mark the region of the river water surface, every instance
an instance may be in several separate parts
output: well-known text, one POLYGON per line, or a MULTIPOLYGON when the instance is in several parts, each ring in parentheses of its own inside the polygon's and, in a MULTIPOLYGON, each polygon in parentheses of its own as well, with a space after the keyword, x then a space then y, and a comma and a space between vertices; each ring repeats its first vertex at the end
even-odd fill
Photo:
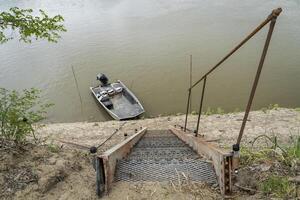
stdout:
MULTIPOLYGON (((15 39, 0 46, 0 86, 12 89, 35 87, 43 90, 43 99, 56 105, 49 111, 49 121, 58 122, 85 121, 103 121, 111 118, 97 104, 90 93, 89 86, 97 85, 96 75, 101 72, 107 74, 111 80, 121 79, 135 93, 146 109, 146 116, 155 116, 159 114, 174 114, 185 111, 187 90, 189 83, 189 55, 193 54, 193 80, 198 79, 255 27, 269 15, 272 9, 282 7, 283 11, 277 22, 269 50, 253 104, 253 109, 258 109, 273 103, 288 107, 300 107, 300 3, 296 0, 254 0, 250 1, 230 0, 69 0, 0 0, 0 11, 6 10, 14 6, 24 8, 43 9, 51 15, 60 14, 64 17, 67 30, 56 45, 45 41, 34 41, 30 44, 24 44, 15 39), (73 76, 71 66, 75 69, 83 104, 83 115, 80 109, 80 103, 73 76)), ((267 26, 220 68, 207 79, 206 95, 204 99, 204 110, 210 107, 221 107, 227 111, 232 111, 237 108, 244 109, 248 98, 266 35, 267 26)), ((193 110, 198 110, 201 88, 200 84, 194 91, 192 100, 193 110)))

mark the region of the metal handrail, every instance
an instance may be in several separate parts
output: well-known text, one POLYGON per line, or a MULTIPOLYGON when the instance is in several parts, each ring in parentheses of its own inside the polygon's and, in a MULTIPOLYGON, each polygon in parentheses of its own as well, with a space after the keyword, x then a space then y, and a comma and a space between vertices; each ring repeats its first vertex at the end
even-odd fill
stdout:
POLYGON ((281 12, 283 10, 280 8, 276 8, 278 9, 274 9, 270 15, 258 26, 243 40, 234 48, 223 58, 213 67, 204 75, 189 88, 188 90, 190 90, 196 86, 199 83, 207 76, 212 72, 233 54, 241 47, 250 39, 259 31, 268 23, 274 18, 277 18, 281 12))
POLYGON ((255 93, 259 79, 264 62, 270 42, 271 38, 277 18, 282 11, 281 7, 273 10, 271 14, 258 26, 243 40, 224 57, 214 66, 205 74, 197 81, 191 86, 188 89, 188 96, 186 114, 185 120, 184 131, 186 131, 190 102, 191 93, 192 89, 202 81, 203 81, 202 96, 201 94, 200 104, 197 123, 197 127, 195 131, 196 138, 198 135, 200 119, 201 115, 204 96, 204 92, 205 90, 207 77, 216 69, 226 60, 232 55, 250 39, 258 32, 267 24, 271 22, 263 50, 258 67, 254 82, 253 83, 252 88, 247 105, 245 113, 242 124, 237 141, 234 148, 235 149, 239 148, 243 133, 247 120, 255 93))

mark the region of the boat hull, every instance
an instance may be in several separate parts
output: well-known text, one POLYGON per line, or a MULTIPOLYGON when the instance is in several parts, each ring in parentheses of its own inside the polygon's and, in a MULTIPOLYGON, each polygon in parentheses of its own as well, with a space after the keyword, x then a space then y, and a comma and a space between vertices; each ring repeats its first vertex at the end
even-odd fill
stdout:
POLYGON ((112 108, 108 108, 100 99, 99 97, 101 92, 106 90, 106 91, 112 88, 110 83, 106 86, 89 87, 93 95, 102 107, 116 120, 121 120, 132 119, 137 117, 144 113, 145 111, 143 107, 135 95, 119 80, 114 83, 111 84, 118 84, 124 89, 120 93, 113 95, 109 98, 112 103, 112 108))

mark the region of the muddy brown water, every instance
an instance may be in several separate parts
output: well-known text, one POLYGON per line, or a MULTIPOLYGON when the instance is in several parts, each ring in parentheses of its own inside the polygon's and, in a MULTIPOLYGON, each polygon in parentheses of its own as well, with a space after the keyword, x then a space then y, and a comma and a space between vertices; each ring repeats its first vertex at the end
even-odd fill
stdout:
MULTIPOLYGON (((31 87, 43 89, 43 99, 56 105, 49 111, 49 120, 54 122, 91 121, 101 121, 112 119, 97 105, 88 88, 97 84, 95 78, 97 73, 104 72, 113 80, 120 79, 135 93, 145 107, 146 116, 155 116, 159 114, 176 114, 185 110, 187 90, 189 82, 189 55, 193 54, 193 80, 199 78, 259 23, 266 18, 272 9, 281 6, 284 12, 278 19, 253 106, 257 109, 273 103, 288 107, 300 107, 300 99, 300 3, 295 0, 286 1, 268 0, 241 1, 235 0, 224 1, 212 0, 174 0, 170 1, 156 0, 64 0, 45 0, 41 1, 27 0, 0 1, 0 10, 6 10, 14 5, 23 8, 43 9, 50 14, 60 14, 64 16, 67 32, 62 34, 62 39, 56 44, 50 44, 45 41, 33 41, 30 45, 13 40, 0 46, 0 86, 12 89, 21 89, 31 87), (72 73, 71 66, 74 66, 83 102, 83 114, 81 114, 80 103, 72 73)), ((207 88, 204 102, 205 110, 209 107, 221 107, 229 112, 237 108, 244 109, 261 53, 267 28, 257 35, 244 47, 207 80, 207 88)), ((198 110, 201 86, 197 86, 192 97, 193 110, 198 110)))

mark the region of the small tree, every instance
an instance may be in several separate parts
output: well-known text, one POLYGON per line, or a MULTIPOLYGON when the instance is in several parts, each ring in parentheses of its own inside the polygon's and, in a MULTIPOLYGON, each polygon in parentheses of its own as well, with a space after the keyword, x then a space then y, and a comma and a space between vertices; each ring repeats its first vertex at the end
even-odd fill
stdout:
MULTIPOLYGON (((33 129, 32 125, 44 119, 46 110, 51 104, 43 104, 40 100, 40 91, 36 89, 26 89, 21 92, 14 90, 10 91, 0 87, 0 139, 6 139, 13 140, 18 143, 25 141, 26 137, 31 133, 35 139, 34 129, 33 129)), ((53 17, 49 17, 43 10, 39 10, 41 16, 32 16, 33 9, 20 9, 17 7, 13 7, 7 12, 0 12, 0 44, 7 42, 9 40, 13 39, 12 34, 7 34, 11 31, 17 31, 19 34, 19 40, 30 44, 32 38, 39 39, 46 39, 50 42, 56 42, 60 37, 59 32, 65 32, 66 30, 62 23, 64 20, 61 15, 56 15, 53 17)))
POLYGON ((60 23, 64 21, 62 15, 56 15, 53 17, 49 17, 43 10, 39 10, 41 16, 32 16, 33 9, 21 9, 17 7, 12 7, 14 8, 10 8, 8 12, 0 12, 0 43, 4 43, 13 38, 10 33, 8 34, 9 30, 14 31, 18 31, 20 37, 19 40, 25 42, 31 42, 31 38, 35 36, 35 39, 46 39, 50 42, 56 42, 60 37, 59 32, 64 32, 66 31, 65 27, 60 23))
POLYGON ((52 104, 43 104, 40 100, 40 91, 33 88, 28 90, 26 89, 21 92, 18 92, 14 90, 10 91, 4 88, 0 88, 0 122, 1 138, 4 139, 14 140, 17 143, 23 142, 29 134, 32 134, 35 139, 34 130, 32 125, 46 118, 45 117, 46 109, 52 104))

